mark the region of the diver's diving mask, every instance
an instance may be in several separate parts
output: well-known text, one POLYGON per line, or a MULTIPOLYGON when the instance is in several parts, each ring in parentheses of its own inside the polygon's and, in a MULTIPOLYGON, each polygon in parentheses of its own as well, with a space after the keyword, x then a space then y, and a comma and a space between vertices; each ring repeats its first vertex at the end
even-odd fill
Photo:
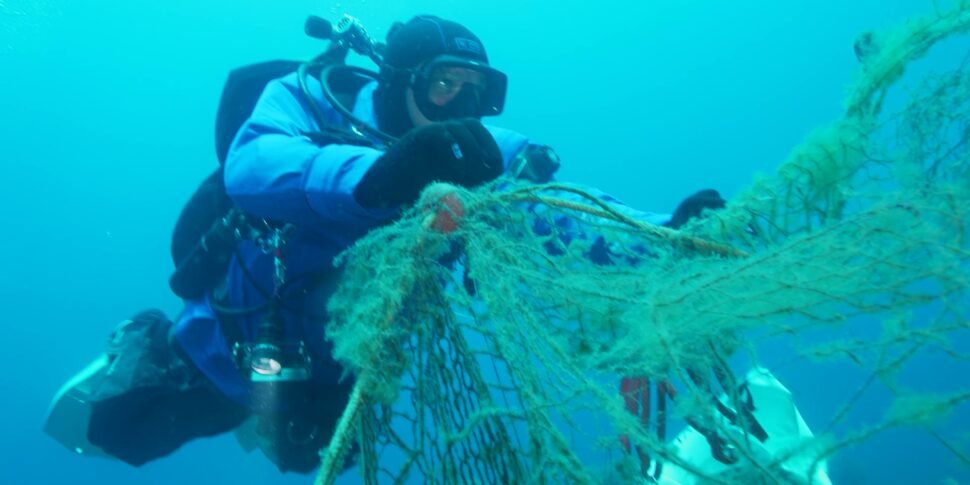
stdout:
POLYGON ((432 121, 465 118, 478 118, 500 114, 503 110, 507 86, 507 76, 484 63, 455 56, 442 55, 434 58, 418 70, 412 71, 410 85, 415 94, 415 101, 422 114, 432 121))

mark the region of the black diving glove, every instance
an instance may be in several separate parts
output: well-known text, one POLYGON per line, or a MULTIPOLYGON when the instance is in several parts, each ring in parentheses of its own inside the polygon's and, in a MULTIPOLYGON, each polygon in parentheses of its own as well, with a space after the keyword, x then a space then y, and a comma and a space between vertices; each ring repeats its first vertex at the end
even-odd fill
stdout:
POLYGON ((408 132, 395 143, 377 160, 354 190, 354 199, 365 208, 385 207, 414 203, 425 186, 434 181, 441 181, 470 188, 495 179, 504 172, 503 160, 500 149, 492 136, 479 121, 471 118, 434 123, 415 128, 408 132))
POLYGON ((715 189, 704 189, 690 196, 681 202, 674 212, 671 220, 663 225, 674 229, 678 229, 692 219, 700 216, 705 209, 720 209, 725 207, 726 202, 715 189))

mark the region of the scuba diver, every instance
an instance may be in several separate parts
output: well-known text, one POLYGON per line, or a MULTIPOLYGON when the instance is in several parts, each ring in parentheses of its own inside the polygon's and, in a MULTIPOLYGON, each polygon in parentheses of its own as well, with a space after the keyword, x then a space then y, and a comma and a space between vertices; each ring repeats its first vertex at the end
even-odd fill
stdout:
POLYGON ((502 113, 506 96, 507 76, 490 66, 484 45, 475 34, 461 24, 433 16, 419 16, 391 28, 385 45, 373 42, 358 20, 348 16, 336 25, 312 16, 305 26, 309 35, 331 41, 327 51, 310 63, 275 61, 234 70, 226 84, 217 119, 217 153, 223 165, 205 181, 184 209, 174 231, 172 251, 177 268, 169 284, 186 306, 173 323, 158 310, 145 311, 120 324, 110 336, 106 352, 62 388, 50 408, 45 430, 68 448, 80 453, 107 456, 138 466, 171 453, 190 440, 235 430, 246 449, 258 447, 283 471, 310 473, 319 463, 319 450, 327 445, 354 383, 331 356, 331 345, 324 337, 326 302, 339 280, 340 270, 333 266, 333 258, 369 231, 393 221, 434 180, 472 188, 507 174, 537 182, 548 182, 560 164, 554 152, 512 131, 483 125, 480 119, 502 113), (342 62, 350 50, 371 58, 379 67, 377 74, 342 62))
MULTIPOLYGON (((319 450, 328 444, 354 382, 331 356, 331 345, 324 337, 326 303, 341 278, 333 258, 371 230, 392 222, 434 180, 472 188, 504 176, 540 183, 550 182, 560 163, 554 151, 517 133, 483 124, 480 119, 503 112, 507 85, 506 75, 490 66, 484 45, 474 33, 456 22, 425 15, 392 26, 385 45, 373 41, 358 20, 348 16, 335 25, 312 16, 305 26, 308 35, 331 41, 328 50, 311 62, 274 61, 241 68, 231 73, 223 92, 216 124, 216 144, 220 167, 200 186, 183 211, 173 233, 172 255, 177 268, 169 284, 186 306, 173 323, 158 310, 147 310, 119 324, 110 336, 105 353, 61 388, 50 407, 45 431, 76 453, 114 457, 137 467, 171 453, 192 439, 234 431, 247 451, 258 447, 282 471, 309 473, 319 464, 319 450), (377 73, 343 63, 349 51, 368 57, 380 67, 377 73)), ((674 220, 677 225, 701 213, 705 204, 724 205, 718 194, 705 192, 685 201, 674 220)), ((608 249, 601 244, 600 260, 609 261, 608 249)))

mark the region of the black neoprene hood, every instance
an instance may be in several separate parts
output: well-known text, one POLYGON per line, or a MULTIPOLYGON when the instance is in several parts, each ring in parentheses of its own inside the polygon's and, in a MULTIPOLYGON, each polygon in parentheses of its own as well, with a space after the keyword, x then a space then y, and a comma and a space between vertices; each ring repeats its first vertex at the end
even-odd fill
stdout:
POLYGON ((433 16, 417 16, 405 24, 392 28, 388 35, 387 46, 383 59, 386 64, 395 68, 404 69, 414 68, 424 61, 440 55, 448 54, 488 63, 488 59, 483 45, 477 36, 460 24, 433 16))
POLYGON ((423 62, 442 55, 454 56, 487 64, 488 60, 484 46, 476 35, 460 24, 433 16, 424 15, 415 17, 405 24, 398 24, 388 33, 387 46, 383 57, 384 65, 381 69, 380 83, 375 95, 375 107, 379 129, 393 136, 400 136, 414 127, 406 108, 405 96, 409 83, 409 71, 423 62))

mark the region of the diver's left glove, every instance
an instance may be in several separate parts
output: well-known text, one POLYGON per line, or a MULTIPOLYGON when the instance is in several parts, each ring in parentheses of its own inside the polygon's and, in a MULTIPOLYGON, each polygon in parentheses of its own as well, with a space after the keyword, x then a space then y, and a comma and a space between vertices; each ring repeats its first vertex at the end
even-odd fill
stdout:
POLYGON ((726 202, 716 190, 712 189, 704 189, 690 196, 681 202, 674 212, 671 220, 663 225, 677 230, 689 221, 701 215, 703 211, 708 209, 713 210, 720 209, 725 207, 726 202))

